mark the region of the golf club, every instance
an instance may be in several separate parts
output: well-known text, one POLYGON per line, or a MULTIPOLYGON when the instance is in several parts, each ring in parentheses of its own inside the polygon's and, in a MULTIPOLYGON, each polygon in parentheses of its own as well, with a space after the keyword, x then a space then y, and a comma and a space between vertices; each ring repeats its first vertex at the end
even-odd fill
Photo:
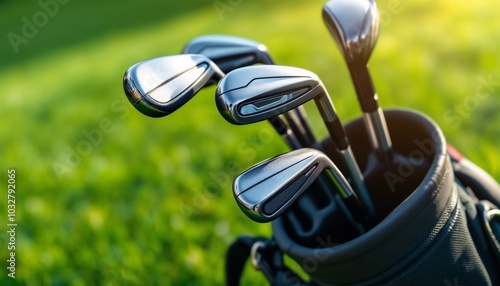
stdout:
MULTIPOLYGON (((273 65, 274 63, 265 45, 255 41, 239 37, 226 35, 205 35, 196 38, 187 43, 181 53, 188 54, 201 54, 206 56, 212 60, 225 74, 235 69, 260 63, 268 65, 273 65)), ((310 127, 306 120, 305 108, 300 107, 284 114, 293 132, 300 143, 302 147, 309 147, 318 146, 310 127)))
POLYGON ((286 153, 264 161, 250 168, 235 178, 233 185, 233 194, 241 210, 251 219, 257 222, 269 222, 281 216, 309 187, 324 170, 328 170, 339 194, 353 215, 359 219, 362 207, 356 195, 341 172, 327 156, 318 150, 305 148, 286 153))
POLYGON ((152 117, 160 117, 168 115, 175 111, 188 101, 201 89, 206 85, 220 80, 225 75, 210 59, 202 55, 187 55, 175 55, 150 59, 136 64, 129 68, 124 75, 123 82, 124 89, 128 99, 137 110, 146 115, 152 117))
POLYGON ((355 159, 343 126, 338 117, 332 102, 323 84, 317 75, 307 70, 291 67, 274 65, 268 66, 253 66, 240 68, 229 73, 219 82, 216 92, 216 103, 220 113, 229 122, 235 124, 247 124, 261 121, 285 112, 314 99, 339 154, 348 171, 355 189, 371 220, 376 217, 375 208, 369 193, 365 185, 363 176, 355 159))
MULTIPOLYGON (((153 117, 160 117, 168 115, 178 109, 196 94, 203 87, 219 81, 225 74, 209 59, 202 55, 191 55, 185 54, 156 58, 144 61, 137 64, 128 69, 124 77, 124 90, 129 100, 139 111, 148 116, 153 117)), ((297 140, 289 130, 285 122, 280 118, 274 118, 269 120, 273 126, 290 148, 296 149, 301 147, 297 140)))
POLYGON ((364 116, 365 123, 371 143, 374 149, 378 151, 382 156, 387 168, 389 168, 392 160, 392 143, 386 122, 383 112, 378 103, 378 96, 375 90, 367 65, 368 61, 377 41, 379 29, 379 16, 375 2, 370 0, 331 0, 324 5, 323 10, 323 18, 328 28, 341 52, 348 66, 364 116))

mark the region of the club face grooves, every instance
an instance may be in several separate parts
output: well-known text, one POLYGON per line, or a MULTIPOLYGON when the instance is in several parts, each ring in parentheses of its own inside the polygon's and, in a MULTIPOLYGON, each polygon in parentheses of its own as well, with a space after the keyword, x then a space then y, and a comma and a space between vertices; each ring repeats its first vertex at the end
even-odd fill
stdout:
POLYGON ((317 165, 315 165, 305 170, 299 177, 294 180, 288 185, 283 188, 276 194, 262 204, 262 213, 264 216, 271 217, 275 216, 284 206, 293 204, 295 200, 294 197, 300 196, 302 192, 307 188, 302 187, 308 180, 315 169, 316 169, 317 165), (301 192, 297 192, 297 190, 302 190, 301 192))
POLYGON ((209 65, 206 63, 201 63, 196 66, 180 73, 173 77, 168 79, 157 87, 145 94, 145 96, 149 97, 148 102, 152 102, 163 105, 172 105, 177 100, 182 99, 184 103, 190 99, 198 90, 199 82, 205 83, 204 77, 209 71, 209 65), (193 94, 189 94, 189 90, 193 90, 193 94), (186 97, 181 95, 186 94, 186 97))
POLYGON ((235 180, 233 186, 233 193, 239 206, 248 217, 257 222, 268 222, 277 218, 285 211, 307 190, 310 185, 329 164, 326 156, 322 153, 316 150, 310 149, 300 149, 274 157, 262 162, 250 168, 238 176, 235 180))
POLYGON ((297 90, 293 90, 277 94, 271 93, 268 95, 265 94, 259 97, 242 102, 236 109, 238 116, 242 118, 256 116, 262 113, 267 112, 275 107, 275 111, 270 113, 274 116, 281 114, 289 110, 294 108, 292 104, 294 100, 298 100, 296 99, 305 93, 310 89, 307 87, 297 90), (291 105, 289 109, 286 104, 291 105))

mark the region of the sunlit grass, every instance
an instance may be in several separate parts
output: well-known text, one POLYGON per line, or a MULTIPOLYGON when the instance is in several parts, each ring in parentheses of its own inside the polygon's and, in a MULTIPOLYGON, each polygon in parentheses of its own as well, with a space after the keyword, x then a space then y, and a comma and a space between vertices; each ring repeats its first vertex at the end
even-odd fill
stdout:
MULTIPOLYGON (((270 226, 252 223, 238 210, 231 193, 232 178, 253 163, 288 150, 265 122, 247 126, 232 126, 221 118, 214 104, 214 87, 204 90, 183 108, 166 118, 154 119, 143 116, 126 101, 122 89, 122 75, 129 66, 147 58, 178 53, 187 41, 202 34, 215 33, 238 35, 254 39, 267 45, 276 63, 303 67, 316 72, 324 81, 342 118, 346 121, 361 115, 346 67, 321 19, 322 1, 245 1, 221 17, 210 4, 199 5, 189 13, 184 13, 194 1, 174 5, 183 8, 184 14, 173 15, 144 23, 152 15, 141 11, 136 14, 123 15, 118 12, 125 3, 106 4, 93 1, 95 22, 86 29, 66 26, 74 17, 81 18, 82 4, 68 7, 27 46, 17 56, 7 49, 7 56, 18 57, 19 63, 0 66, 0 83, 2 87, 1 122, 2 171, 12 166, 18 169, 19 268, 18 283, 32 285, 125 285, 223 285, 224 254, 229 243, 239 234, 270 235, 270 226), (125 16, 137 24, 100 33, 95 23, 120 23, 125 16), (74 29, 80 31, 84 40, 58 45, 74 29), (68 158, 76 154, 80 158, 68 163, 68 158), (91 151, 82 153, 85 144, 91 151), (32 47, 41 49, 34 54, 32 47)), ((421 110, 438 122, 449 140, 473 160, 499 179, 498 147, 500 142, 499 120, 500 58, 497 53, 500 42, 500 27, 496 22, 500 4, 491 0, 483 3, 447 1, 401 1, 402 10, 383 23, 379 41, 369 63, 382 105, 386 107, 402 106, 421 110), (485 78, 488 83, 482 90, 490 93, 479 98, 477 90, 482 87, 485 78)), ((36 11, 36 6, 23 9, 21 4, 9 2, 1 22, 18 29, 19 17, 36 11)), ((308 104, 309 117, 318 137, 326 136, 326 131, 313 104, 308 104)), ((261 285, 264 281, 261 274, 248 268, 245 279, 247 285, 261 285)), ((390 0, 378 1, 380 13, 389 13, 390 0)), ((169 4, 148 3, 151 7, 169 9, 169 4)), ((1 275, 0 284, 10 280, 1 275)), ((123 11, 134 10, 127 6, 123 11)))

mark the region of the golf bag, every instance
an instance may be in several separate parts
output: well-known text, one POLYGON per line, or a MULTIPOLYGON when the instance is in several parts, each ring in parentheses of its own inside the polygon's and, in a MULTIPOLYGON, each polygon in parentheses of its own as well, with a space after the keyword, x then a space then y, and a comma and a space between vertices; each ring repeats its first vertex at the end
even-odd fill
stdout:
MULTIPOLYGON (((391 133, 395 150, 404 156, 397 167, 374 176, 365 176, 381 218, 369 231, 360 234, 358 225, 349 214, 338 195, 332 191, 333 186, 312 185, 292 207, 278 219, 272 222, 273 238, 240 237, 229 248, 226 259, 226 277, 228 285, 238 285, 246 260, 251 257, 252 264, 264 273, 271 285, 500 285, 500 185, 484 171, 460 155, 457 151, 447 144, 439 127, 425 115, 413 111, 398 109, 385 111, 386 120, 391 133), (291 257, 307 275, 298 275, 285 265, 283 255, 291 257), (377 185, 392 191, 384 192, 377 190, 377 185)), ((377 172, 363 120, 358 118, 345 127, 363 174, 377 172)), ((341 169, 341 161, 334 155, 332 142, 328 139, 323 142, 323 149, 341 169)))

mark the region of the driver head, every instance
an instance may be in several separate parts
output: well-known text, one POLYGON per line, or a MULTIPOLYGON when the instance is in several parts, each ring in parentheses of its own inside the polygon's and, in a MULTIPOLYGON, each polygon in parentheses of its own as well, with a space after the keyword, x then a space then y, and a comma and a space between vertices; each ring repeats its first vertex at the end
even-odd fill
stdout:
POLYGON ((373 50, 378 38, 379 28, 379 16, 375 2, 371 0, 330 0, 323 6, 323 18, 337 45, 343 54, 346 61, 349 65, 354 64, 366 64, 373 50))
POLYGON ((218 82, 224 75, 222 71, 209 59, 202 55, 189 55, 178 55, 155 58, 138 63, 128 69, 125 74, 123 80, 124 89, 128 99, 139 111, 148 116, 153 117, 160 117, 165 116, 175 111, 187 102, 204 86, 212 82, 218 82))
POLYGON ((184 48, 182 52, 184 54, 201 54, 206 56, 212 60, 225 74, 239 67, 248 66, 258 63, 267 64, 274 64, 265 45, 254 41, 239 37, 223 35, 207 35, 198 37, 190 41, 184 48))

